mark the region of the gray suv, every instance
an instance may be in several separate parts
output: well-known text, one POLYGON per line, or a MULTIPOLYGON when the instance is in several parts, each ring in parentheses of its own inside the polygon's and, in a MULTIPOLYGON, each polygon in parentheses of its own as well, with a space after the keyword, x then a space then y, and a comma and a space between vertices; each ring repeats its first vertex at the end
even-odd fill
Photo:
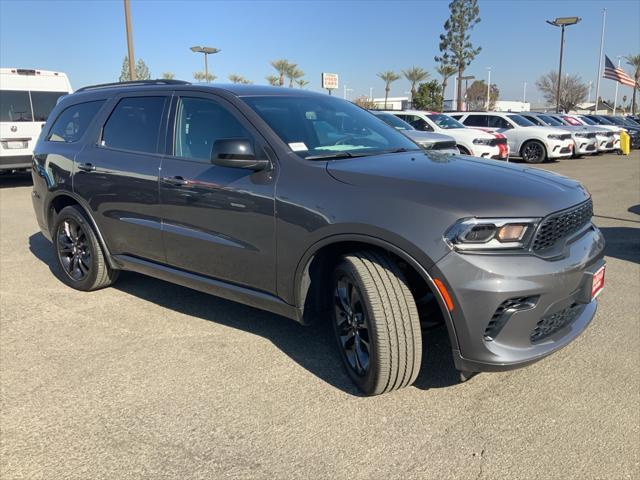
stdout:
POLYGON ((592 198, 579 182, 541 170, 464 156, 449 156, 427 152, 396 130, 355 104, 327 95, 277 87, 192 85, 181 81, 148 81, 87 87, 63 98, 52 112, 34 150, 32 203, 42 232, 52 242, 61 280, 75 289, 90 291, 114 284, 121 269, 135 271, 276 313, 302 323, 330 320, 347 374, 365 394, 376 395, 413 384, 421 368, 423 327, 439 323, 448 331, 453 359, 464 380, 474 372, 511 369, 535 362, 573 341, 593 319, 604 278, 603 236, 592 223, 592 198))

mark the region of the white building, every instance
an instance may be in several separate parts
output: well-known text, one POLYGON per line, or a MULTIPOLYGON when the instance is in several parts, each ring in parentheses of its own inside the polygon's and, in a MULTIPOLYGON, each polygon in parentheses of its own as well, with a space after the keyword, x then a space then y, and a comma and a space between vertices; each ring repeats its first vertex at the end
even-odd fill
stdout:
POLYGON ((495 104, 494 110, 501 112, 517 112, 530 111, 532 105, 528 102, 510 101, 497 100, 495 104))
POLYGON ((375 109, 384 110, 382 109, 391 110, 403 110, 408 108, 409 98, 407 97, 388 97, 385 108, 385 98, 383 97, 381 98, 373 98, 372 102, 375 109))

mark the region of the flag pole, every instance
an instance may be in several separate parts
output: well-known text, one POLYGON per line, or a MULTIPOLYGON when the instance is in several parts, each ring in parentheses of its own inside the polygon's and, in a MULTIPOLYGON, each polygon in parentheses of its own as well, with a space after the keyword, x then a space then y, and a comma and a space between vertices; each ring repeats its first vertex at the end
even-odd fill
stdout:
POLYGON ((599 95, 601 75, 602 75, 601 69, 603 52, 604 42, 605 27, 606 17, 606 7, 603 11, 603 18, 600 48, 597 76, 596 89, 596 98, 595 109, 594 114, 597 114, 598 110, 599 102, 599 95))
MULTIPOLYGON (((617 105, 618 93, 619 82, 617 81, 616 80, 615 93, 614 101, 613 116, 617 115, 616 114, 616 109, 617 105)), ((621 64, 621 56, 618 56, 618 68, 620 68, 621 64)))

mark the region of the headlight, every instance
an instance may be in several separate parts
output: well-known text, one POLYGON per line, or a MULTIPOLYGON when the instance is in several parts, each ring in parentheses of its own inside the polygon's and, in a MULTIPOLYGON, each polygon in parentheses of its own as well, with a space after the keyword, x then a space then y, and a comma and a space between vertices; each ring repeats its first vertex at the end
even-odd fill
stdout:
POLYGON ((419 144, 423 149, 429 150, 433 148, 435 144, 436 143, 428 142, 423 142, 419 144))
POLYGON ((470 218, 460 220, 448 229, 444 237, 451 248, 462 251, 519 249, 523 249, 528 246, 540 218, 487 219, 470 218))
POLYGON ((588 138, 588 134, 586 133, 575 133, 575 136, 581 138, 588 138))
POLYGON ((475 138, 472 143, 478 145, 491 145, 494 139, 490 138, 475 138))
POLYGON ((555 140, 562 140, 563 136, 564 135, 556 134, 549 134, 547 138, 555 140))

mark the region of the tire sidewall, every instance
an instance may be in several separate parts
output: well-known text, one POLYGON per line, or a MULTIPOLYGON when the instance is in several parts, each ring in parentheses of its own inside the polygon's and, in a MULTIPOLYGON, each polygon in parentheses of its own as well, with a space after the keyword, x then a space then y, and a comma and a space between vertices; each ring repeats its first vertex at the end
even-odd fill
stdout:
POLYGON ((534 144, 538 145, 542 151, 542 155, 535 160, 525 159, 527 158, 522 157, 525 162, 531 164, 536 164, 543 163, 547 158, 546 149, 543 143, 539 141, 535 140, 530 140, 525 142, 521 149, 523 153, 529 145, 534 144))
POLYGON ((79 290, 90 290, 96 282, 99 268, 98 257, 101 253, 100 248, 92 227, 83 214, 74 206, 64 208, 56 218, 53 237, 53 249, 61 280, 67 285, 79 290), (63 223, 68 219, 72 219, 80 225, 88 241, 89 246, 91 250, 91 262, 89 274, 79 281, 72 278, 66 271, 62 263, 58 249, 58 236, 63 223))

